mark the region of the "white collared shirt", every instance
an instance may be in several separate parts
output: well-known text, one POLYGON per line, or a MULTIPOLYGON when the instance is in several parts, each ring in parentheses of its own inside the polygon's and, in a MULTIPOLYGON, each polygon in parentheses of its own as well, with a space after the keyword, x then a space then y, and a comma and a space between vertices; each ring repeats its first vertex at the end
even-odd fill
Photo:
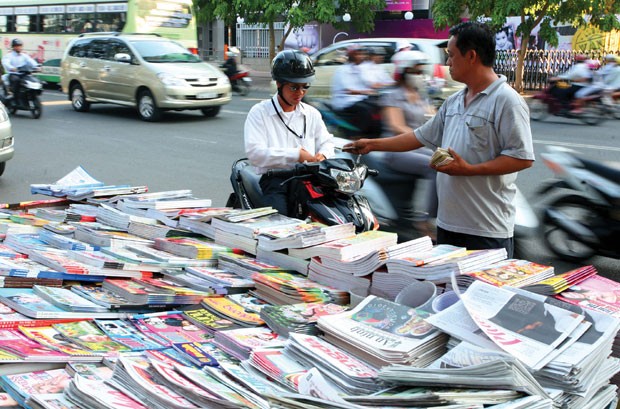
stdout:
POLYGON ((359 94, 351 94, 350 91, 368 91, 372 89, 365 83, 362 64, 347 63, 335 71, 332 82, 332 100, 331 98, 332 107, 336 110, 341 110, 367 98, 367 95, 359 94))
POLYGON ((317 109, 302 102, 296 108, 294 112, 283 112, 276 94, 270 99, 261 102, 252 107, 245 121, 244 134, 246 155, 258 174, 264 174, 268 169, 283 168, 291 168, 299 161, 300 149, 304 149, 313 155, 320 153, 329 158, 334 156, 334 149, 333 136, 328 132, 320 114, 317 109), (281 120, 273 106, 275 105, 283 120, 281 120))
POLYGON ((28 64, 34 67, 38 66, 38 63, 34 59, 24 52, 18 53, 14 51, 11 51, 2 58, 2 64, 4 69, 6 73, 11 72, 15 72, 19 68, 23 66, 28 64))

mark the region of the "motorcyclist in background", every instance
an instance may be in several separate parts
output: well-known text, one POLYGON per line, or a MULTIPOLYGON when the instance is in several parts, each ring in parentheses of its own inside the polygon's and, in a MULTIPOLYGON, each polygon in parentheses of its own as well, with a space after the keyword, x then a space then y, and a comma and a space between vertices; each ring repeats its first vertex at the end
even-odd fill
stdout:
POLYGON ((239 72, 238 65, 236 60, 237 54, 232 49, 225 54, 227 58, 222 67, 225 73, 228 77, 233 87, 237 86, 236 80, 233 80, 230 78, 239 72))
MULTIPOLYGON (((427 55, 419 51, 403 51, 395 67, 395 73, 398 80, 395 88, 381 97, 380 102, 384 127, 382 136, 387 137, 410 132, 424 124, 430 115, 434 114, 434 109, 428 100, 426 95, 427 79, 423 70, 429 60, 427 55)), ((416 230, 425 235, 435 238, 434 226, 431 221, 437 216, 436 171, 428 165, 434 152, 428 148, 424 147, 415 150, 404 152, 386 152, 384 158, 386 167, 397 172, 422 177, 425 181, 423 207, 421 211, 415 212, 416 216, 414 222, 416 230)))
POLYGON ((7 95, 8 98, 12 98, 16 94, 19 87, 20 78, 16 75, 20 67, 29 65, 36 68, 39 64, 31 57, 27 54, 23 52, 23 41, 15 37, 11 42, 12 51, 5 55, 2 59, 2 63, 5 73, 2 77, 3 82, 9 84, 9 89, 5 89, 5 91, 11 90, 12 95, 7 95))
MULTIPOLYGON (((549 92, 568 109, 574 100, 576 92, 589 83, 592 78, 592 73, 586 62, 587 56, 583 54, 577 54, 574 58, 575 62, 567 72, 556 77, 551 77, 550 82, 552 85, 549 92)), ((579 113, 579 109, 574 113, 579 113)))
POLYGON ((395 84, 395 82, 390 75, 385 69, 383 65, 386 53, 385 49, 382 47, 369 47, 368 52, 369 58, 361 64, 365 83, 371 88, 380 90, 391 86, 395 84))

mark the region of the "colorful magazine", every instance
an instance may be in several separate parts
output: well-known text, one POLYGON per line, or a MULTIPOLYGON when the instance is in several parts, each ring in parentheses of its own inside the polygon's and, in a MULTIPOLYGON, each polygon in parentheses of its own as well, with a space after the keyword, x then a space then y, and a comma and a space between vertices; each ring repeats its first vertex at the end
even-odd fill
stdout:
POLYGON ((69 355, 52 349, 28 338, 19 331, 17 330, 0 330, 0 348, 5 351, 18 356, 25 360, 40 362, 51 361, 56 361, 65 362, 69 360, 69 355))
POLYGON ((218 366, 218 363, 216 359, 210 355, 207 349, 203 348, 203 344, 198 342, 193 342, 189 343, 177 343, 173 344, 173 348, 182 354, 195 365, 199 367, 210 366, 218 366))
POLYGON ((57 393, 62 393, 68 385, 71 379, 65 368, 60 369, 56 369, 44 371, 38 371, 9 375, 0 376, 0 384, 4 390, 10 394, 19 404, 23 406, 27 397, 34 394, 57 393))
POLYGON ((468 271, 457 277, 457 283, 466 285, 471 284, 472 280, 479 280, 497 287, 505 286, 520 287, 541 281, 554 275, 554 267, 531 262, 527 260, 513 259, 508 259, 503 261, 497 262, 480 269, 473 271, 468 271))
POLYGON ((64 336, 72 340, 78 344, 92 351, 107 353, 112 352, 129 351, 130 348, 114 341, 104 333, 93 323, 89 321, 80 321, 80 322, 57 324, 53 325, 54 328, 64 336))
POLYGON ((260 318, 258 314, 247 312, 245 308, 238 304, 224 297, 207 297, 202 300, 201 304, 210 311, 217 315, 227 318, 242 325, 249 326, 256 326, 263 325, 264 321, 260 318))
POLYGON ((212 313, 198 304, 194 306, 190 306, 183 309, 183 313, 191 322, 200 327, 206 329, 210 334, 220 330, 240 328, 240 325, 212 313))
POLYGON ((108 309, 92 302, 82 297, 76 293, 68 289, 50 287, 35 285, 33 289, 35 293, 56 306, 68 311, 83 312, 108 312, 108 309))
MULTIPOLYGON (((97 355, 91 351, 83 349, 77 344, 66 338, 51 326, 40 326, 38 327, 20 327, 19 330, 27 337, 40 344, 52 349, 63 353, 69 355, 74 359, 82 357, 97 357, 97 355)), ((99 358, 94 360, 101 360, 100 355, 99 358)))
POLYGON ((149 337, 156 340, 166 346, 171 346, 175 343, 196 342, 203 342, 207 340, 211 337, 209 333, 190 322, 180 311, 172 311, 170 312, 158 313, 135 315, 130 319, 136 328, 149 337))
POLYGON ((598 275, 594 275, 573 286, 557 295, 556 298, 569 303, 581 306, 582 307, 591 309, 620 318, 620 283, 598 275))
POLYGON ((140 332, 131 322, 123 320, 95 320, 95 324, 107 335, 114 341, 128 347, 133 351, 139 351, 153 349, 162 349, 164 346, 140 332))

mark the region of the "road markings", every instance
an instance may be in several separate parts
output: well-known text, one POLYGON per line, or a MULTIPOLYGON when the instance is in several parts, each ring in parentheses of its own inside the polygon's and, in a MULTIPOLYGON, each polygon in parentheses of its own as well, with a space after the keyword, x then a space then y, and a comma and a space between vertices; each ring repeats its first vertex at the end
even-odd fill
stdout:
POLYGON ((63 101, 60 100, 56 101, 46 101, 42 102, 42 105, 46 106, 59 105, 67 105, 71 103, 71 101, 63 101))
POLYGON ((223 113, 227 113, 241 115, 246 115, 249 113, 246 111, 240 111, 226 110, 222 110, 223 113))
POLYGON ((596 150, 615 151, 620 151, 620 147, 606 146, 574 143, 557 141, 541 140, 533 140, 534 144, 535 143, 546 145, 553 145, 569 147, 578 148, 583 148, 596 150))

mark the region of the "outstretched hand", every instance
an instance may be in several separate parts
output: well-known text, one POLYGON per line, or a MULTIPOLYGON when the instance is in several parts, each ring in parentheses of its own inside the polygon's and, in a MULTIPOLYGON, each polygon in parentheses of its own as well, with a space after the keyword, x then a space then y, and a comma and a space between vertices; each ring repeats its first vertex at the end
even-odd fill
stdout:
POLYGON ((372 151, 368 139, 360 139, 350 143, 343 146, 342 150, 348 152, 356 154, 366 154, 372 151))

